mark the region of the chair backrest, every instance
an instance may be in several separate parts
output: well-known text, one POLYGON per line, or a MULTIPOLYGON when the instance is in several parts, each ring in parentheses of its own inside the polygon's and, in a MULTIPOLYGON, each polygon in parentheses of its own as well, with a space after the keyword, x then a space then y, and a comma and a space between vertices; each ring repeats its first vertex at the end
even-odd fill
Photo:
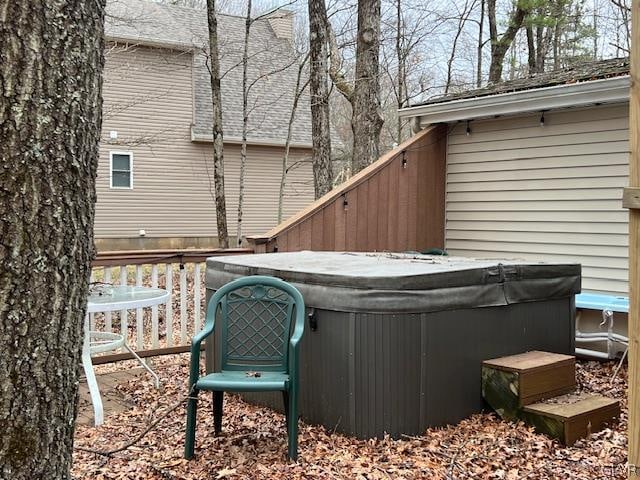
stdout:
MULTIPOLYGON (((220 363, 222 370, 247 370, 288 372, 289 341, 294 325, 293 319, 297 308, 301 308, 304 314, 304 305, 299 291, 289 284, 275 277, 259 276, 249 276, 231 282, 220 289, 216 309, 216 330, 220 336, 220 363)), ((304 329, 304 322, 299 326, 304 329)))

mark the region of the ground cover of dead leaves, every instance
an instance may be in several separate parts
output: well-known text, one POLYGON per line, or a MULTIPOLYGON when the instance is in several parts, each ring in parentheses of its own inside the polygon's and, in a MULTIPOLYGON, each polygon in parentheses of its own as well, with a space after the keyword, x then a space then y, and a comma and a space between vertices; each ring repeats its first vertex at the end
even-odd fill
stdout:
MULTIPOLYGON (((286 438, 283 416, 266 409, 248 404, 234 396, 226 397, 222 436, 214 438, 209 396, 202 395, 198 415, 196 458, 191 461, 182 459, 183 450, 185 411, 182 404, 136 445, 109 458, 79 451, 75 451, 73 473, 75 479, 129 479, 176 480, 199 479, 310 479, 318 478, 355 479, 601 479, 626 478, 626 368, 610 383, 615 363, 579 362, 577 369, 578 381, 582 389, 622 399, 622 416, 619 424, 578 442, 574 447, 566 448, 523 425, 504 422, 491 413, 478 414, 453 426, 429 429, 422 436, 397 439, 357 440, 320 427, 301 424, 299 440, 299 462, 286 462, 286 438)), ((79 426, 76 433, 75 445, 104 450, 114 449, 131 439, 187 393, 188 358, 184 355, 163 358, 154 365, 163 380, 162 388, 158 391, 142 378, 120 386, 121 392, 134 403, 132 410, 107 417, 105 424, 98 428, 79 426)))

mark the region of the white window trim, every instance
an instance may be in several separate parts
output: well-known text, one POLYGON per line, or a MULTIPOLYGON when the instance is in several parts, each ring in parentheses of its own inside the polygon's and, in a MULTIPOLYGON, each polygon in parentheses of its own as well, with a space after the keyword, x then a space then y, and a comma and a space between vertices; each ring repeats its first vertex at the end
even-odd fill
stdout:
POLYGON ((133 190, 133 167, 134 159, 133 152, 129 151, 109 151, 110 164, 109 168, 110 186, 111 189, 116 189, 133 190), (113 155, 128 155, 130 159, 130 187, 114 186, 113 184, 113 155))

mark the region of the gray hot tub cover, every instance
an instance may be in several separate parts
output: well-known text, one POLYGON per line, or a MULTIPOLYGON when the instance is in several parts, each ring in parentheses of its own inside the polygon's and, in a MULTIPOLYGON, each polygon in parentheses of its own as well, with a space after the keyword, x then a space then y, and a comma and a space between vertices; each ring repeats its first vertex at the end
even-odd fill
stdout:
POLYGON ((471 258, 389 253, 312 252, 311 251, 216 257, 207 259, 206 287, 215 290, 231 280, 248 275, 268 275, 278 277, 295 285, 303 295, 307 306, 337 311, 383 313, 414 313, 492 306, 568 297, 580 292, 581 266, 577 264, 534 263, 515 260, 475 259, 471 258))

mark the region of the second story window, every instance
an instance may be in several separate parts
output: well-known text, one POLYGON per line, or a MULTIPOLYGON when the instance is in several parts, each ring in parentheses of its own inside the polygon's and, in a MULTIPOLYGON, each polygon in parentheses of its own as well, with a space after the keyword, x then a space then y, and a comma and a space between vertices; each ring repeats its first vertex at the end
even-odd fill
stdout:
POLYGON ((118 188, 133 189, 133 154, 130 152, 110 152, 110 188, 118 188))

